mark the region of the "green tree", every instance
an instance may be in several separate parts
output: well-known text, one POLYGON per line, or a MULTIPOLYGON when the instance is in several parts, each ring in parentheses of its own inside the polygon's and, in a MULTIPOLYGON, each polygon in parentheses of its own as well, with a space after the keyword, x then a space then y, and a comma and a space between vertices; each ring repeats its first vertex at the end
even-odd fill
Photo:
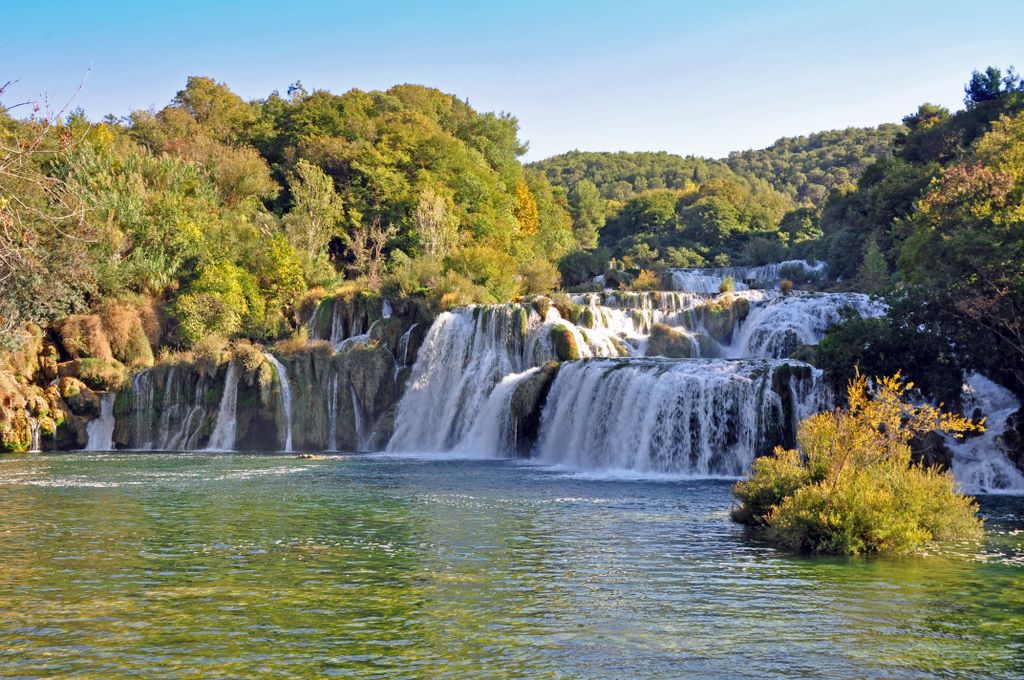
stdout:
POLYGON ((333 180, 318 167, 301 158, 296 164, 294 172, 289 175, 289 186, 292 196, 292 208, 284 219, 285 230, 292 245, 301 255, 308 281, 312 282, 323 276, 325 268, 329 267, 327 260, 327 247, 332 239, 343 234, 341 227, 345 216, 343 202, 335 190, 333 180))
POLYGON ((255 115, 251 107, 224 84, 202 76, 190 76, 185 88, 177 93, 174 100, 175 105, 185 111, 196 121, 215 139, 222 142, 233 142, 242 138, 248 125, 255 121, 255 115))
POLYGON ((860 290, 868 293, 877 295, 886 292, 891 284, 886 259, 880 248, 876 239, 872 238, 868 243, 860 266, 857 275, 857 285, 860 290))
POLYGON ((568 195, 569 204, 573 222, 573 233, 579 247, 585 250, 592 250, 597 246, 599 231, 605 223, 604 203, 596 186, 589 180, 585 179, 577 182, 568 195))

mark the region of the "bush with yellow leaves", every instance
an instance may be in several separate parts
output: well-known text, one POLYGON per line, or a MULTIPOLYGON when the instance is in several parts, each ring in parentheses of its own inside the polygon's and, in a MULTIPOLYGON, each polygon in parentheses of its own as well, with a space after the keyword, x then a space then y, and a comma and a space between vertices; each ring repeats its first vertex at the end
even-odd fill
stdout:
POLYGON ((909 441, 916 435, 939 430, 954 434, 982 430, 984 426, 928 405, 917 406, 906 403, 907 392, 914 386, 897 375, 877 380, 872 390, 865 376, 856 376, 848 386, 849 408, 814 415, 801 422, 797 437, 799 450, 776 449, 773 455, 756 460, 751 477, 736 484, 734 494, 741 503, 732 513, 734 521, 766 527, 769 538, 787 548, 806 553, 833 554, 910 553, 934 542, 978 539, 983 533, 974 499, 961 494, 951 473, 913 463, 909 441))

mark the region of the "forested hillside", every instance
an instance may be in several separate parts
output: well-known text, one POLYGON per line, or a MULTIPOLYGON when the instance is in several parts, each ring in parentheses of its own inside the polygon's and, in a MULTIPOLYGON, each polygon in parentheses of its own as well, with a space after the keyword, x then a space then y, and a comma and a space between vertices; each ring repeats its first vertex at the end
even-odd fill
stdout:
POLYGON ((851 128, 821 132, 804 136, 781 138, 765 149, 731 152, 725 161, 734 172, 766 180, 776 189, 788 195, 800 204, 821 206, 832 191, 850 189, 867 167, 877 161, 889 158, 897 138, 906 131, 902 125, 884 124, 874 128, 851 128))
POLYGON ((210 334, 274 339, 295 328, 294 312, 307 290, 340 284, 398 293, 427 292, 437 301, 504 300, 521 293, 549 290, 559 282, 555 262, 575 246, 564 197, 554 191, 542 173, 521 167, 517 121, 510 116, 480 113, 453 96, 423 86, 399 85, 385 92, 307 93, 301 86, 248 103, 211 78, 192 77, 169 105, 157 112, 138 111, 126 119, 91 122, 75 111, 66 116, 0 117, 5 156, 0 164, 0 207, 8 229, 1 274, 9 293, 3 298, 4 344, 13 348, 25 323, 47 324, 111 300, 153 308, 160 318, 160 344, 189 347, 210 334))

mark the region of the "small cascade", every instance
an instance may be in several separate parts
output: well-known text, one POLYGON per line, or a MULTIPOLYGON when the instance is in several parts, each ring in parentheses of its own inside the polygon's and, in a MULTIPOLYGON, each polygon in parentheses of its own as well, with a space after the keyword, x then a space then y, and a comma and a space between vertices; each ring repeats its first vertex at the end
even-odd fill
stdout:
MULTIPOLYGON (((721 292, 723 281, 730 275, 725 273, 712 273, 718 270, 679 270, 669 270, 673 287, 676 291, 681 291, 710 294, 721 292)), ((750 287, 740 280, 734 280, 733 290, 746 290, 750 287)))
POLYGON ((33 417, 28 417, 28 419, 30 430, 30 444, 28 450, 29 453, 37 453, 41 451, 41 425, 38 419, 33 417))
POLYGON ((764 453, 795 427, 794 414, 807 411, 828 400, 815 369, 801 364, 760 361, 634 359, 628 360, 599 359, 562 365, 542 411, 541 430, 535 453, 542 462, 586 470, 625 470, 643 473, 736 476, 748 471, 756 455, 764 453), (775 372, 784 366, 798 366, 811 377, 809 387, 795 392, 789 382, 782 395, 771 388, 775 372))
POLYGON ((228 365, 224 389, 218 411, 216 423, 206 448, 209 451, 232 451, 235 447, 237 424, 237 402, 239 379, 236 363, 232 360, 228 365))
POLYGON ((145 450, 153 448, 153 421, 156 384, 154 378, 154 371, 146 370, 138 372, 133 378, 130 389, 131 411, 131 440, 136 448, 145 450))
POLYGON ((329 385, 328 414, 328 434, 327 451, 338 451, 337 442, 337 437, 338 375, 336 371, 332 373, 329 385))
POLYGON ((390 300, 384 299, 382 305, 381 318, 386 319, 390 319, 393 313, 393 309, 390 300))
POLYGON ((293 439, 292 436, 292 405, 291 388, 285 367, 271 353, 265 353, 265 357, 274 367, 279 378, 282 408, 285 431, 284 444, 284 452, 291 452, 293 439))
POLYGON ((978 412, 985 416, 986 431, 980 435, 959 440, 949 436, 944 437, 952 455, 952 471, 965 492, 974 494, 981 493, 1003 493, 1024 494, 1024 475, 1007 457, 1002 447, 1001 439, 1007 428, 1010 417, 1022 406, 1011 392, 978 374, 970 374, 964 385, 964 415, 972 417, 978 412))
POLYGON ((358 452, 364 452, 369 451, 371 447, 370 440, 371 430, 366 421, 368 420, 356 393, 355 386, 350 383, 350 391, 351 405, 353 410, 356 439, 358 452))
POLYGON ((689 291, 699 293, 718 293, 724 280, 731 277, 734 282, 734 291, 746 290, 752 287, 761 288, 777 287, 781 280, 788 277, 806 280, 821 278, 825 273, 827 265, 823 262, 811 262, 804 260, 790 260, 782 262, 749 267, 696 268, 690 269, 668 269, 674 289, 678 291, 689 291))
POLYGON ((208 424, 209 408, 205 401, 210 378, 197 372, 183 369, 175 365, 144 369, 135 375, 128 389, 127 408, 123 416, 127 422, 129 448, 144 450, 190 451, 199 449, 208 424))
POLYGON ((114 409, 116 394, 109 392, 101 395, 100 402, 100 412, 97 418, 90 421, 87 426, 87 438, 86 451, 110 451, 114 450, 113 436, 116 423, 114 409))
POLYGON ((863 317, 877 317, 885 314, 886 306, 861 293, 793 293, 785 296, 774 293, 752 302, 749 314, 740 326, 730 346, 724 348, 727 356, 741 358, 749 357, 782 358, 789 356, 800 345, 815 345, 822 339, 829 328, 840 321, 842 309, 851 308, 863 317))

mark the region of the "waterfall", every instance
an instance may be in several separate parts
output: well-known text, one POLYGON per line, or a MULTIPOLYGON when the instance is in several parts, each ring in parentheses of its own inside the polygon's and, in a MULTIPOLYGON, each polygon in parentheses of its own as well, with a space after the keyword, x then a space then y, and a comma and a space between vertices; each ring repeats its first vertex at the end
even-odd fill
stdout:
POLYGON ((328 414, 329 416, 329 429, 327 447, 327 451, 337 451, 337 435, 338 375, 337 371, 333 371, 331 377, 329 388, 328 414))
POLYGON ((427 334, 413 369, 406 392, 399 404, 395 431, 388 445, 391 451, 447 451, 464 438, 493 388, 506 375, 520 372, 552 357, 551 353, 529 329, 538 327, 539 316, 518 304, 489 307, 469 307, 442 313, 436 319, 427 334))
POLYGON ((286 370, 284 366, 270 353, 265 353, 265 357, 274 367, 279 378, 282 408, 285 429, 284 448, 284 452, 292 452, 292 406, 291 389, 286 370))
POLYGON ((30 430, 30 444, 28 450, 29 453, 36 453, 41 451, 41 426, 39 420, 33 417, 28 417, 28 419, 30 430))
POLYGON ((970 418, 978 410, 986 417, 986 431, 980 435, 959 440, 947 435, 943 436, 952 454, 952 471, 966 493, 1024 493, 1024 475, 1006 456, 1000 441, 1007 428, 1009 419, 1022 405, 1011 392, 978 374, 970 374, 964 385, 964 414, 970 418))
MULTIPOLYGON (((723 281, 730 274, 722 273, 705 273, 700 270, 669 270, 674 290, 701 293, 716 293, 720 292, 723 281)), ((739 280, 734 279, 734 290, 748 290, 749 286, 739 280)))
POLYGON ((231 361, 228 365, 225 381, 224 391, 220 403, 216 423, 206 448, 209 451, 233 451, 235 446, 237 423, 237 401, 239 378, 235 362, 231 361))
POLYGON ((688 269, 668 269, 675 290, 702 293, 718 293, 724 278, 731 277, 734 281, 734 291, 746 290, 752 286, 760 288, 777 287, 781 280, 787 276, 804 279, 816 279, 822 277, 826 270, 826 262, 809 262, 805 260, 789 260, 783 262, 747 267, 696 268, 688 269))
POLYGON ((401 358, 401 362, 397 361, 398 357, 396 357, 396 362, 398 370, 409 366, 408 360, 409 350, 409 346, 411 339, 411 335, 419 324, 414 322, 405 333, 400 338, 398 344, 398 353, 401 358))
POLYGON ((793 293, 785 296, 775 293, 752 303, 749 315, 741 325, 738 333, 726 351, 728 356, 740 358, 748 357, 779 358, 788 357, 800 344, 815 345, 823 338, 829 327, 840 321, 842 309, 851 308, 863 317, 881 317, 886 311, 885 305, 859 293, 793 293))
POLYGON ((372 432, 368 426, 367 420, 361 403, 357 396, 354 384, 350 383, 349 387, 350 391, 351 405, 353 410, 355 431, 357 446, 357 451, 362 452, 370 451, 371 446, 370 439, 372 432))
POLYGON ((100 412, 98 417, 90 421, 87 426, 87 438, 86 451, 110 451, 114 450, 113 436, 115 425, 114 409, 116 394, 108 391, 100 396, 100 412))
MULTIPOLYGON (((749 361, 632 359, 627 361, 600 359, 562 365, 542 412, 541 431, 535 454, 543 462, 587 470, 626 470, 644 473, 735 476, 747 472, 756 456, 766 452, 779 440, 779 430, 794 426, 787 420, 782 396, 771 389, 773 375, 785 362, 749 361)), ((785 394, 792 400, 825 400, 818 387, 815 394, 785 394)), ((799 403, 793 411, 805 410, 799 403)))
POLYGON ((151 449, 153 444, 153 436, 152 425, 155 391, 154 372, 150 370, 142 370, 133 377, 130 390, 131 406, 131 441, 137 449, 151 449))
POLYGON ((198 449, 209 422, 210 409, 206 403, 207 376, 177 365, 171 365, 142 370, 135 375, 128 389, 127 410, 124 416, 128 422, 128 447, 140 450, 190 451, 198 449))
POLYGON ((517 387, 524 379, 538 372, 539 368, 531 368, 519 373, 513 373, 503 377, 490 393, 479 415, 475 418, 469 431, 453 450, 472 456, 486 457, 509 456, 515 451, 516 431, 511 415, 511 401, 517 387))

